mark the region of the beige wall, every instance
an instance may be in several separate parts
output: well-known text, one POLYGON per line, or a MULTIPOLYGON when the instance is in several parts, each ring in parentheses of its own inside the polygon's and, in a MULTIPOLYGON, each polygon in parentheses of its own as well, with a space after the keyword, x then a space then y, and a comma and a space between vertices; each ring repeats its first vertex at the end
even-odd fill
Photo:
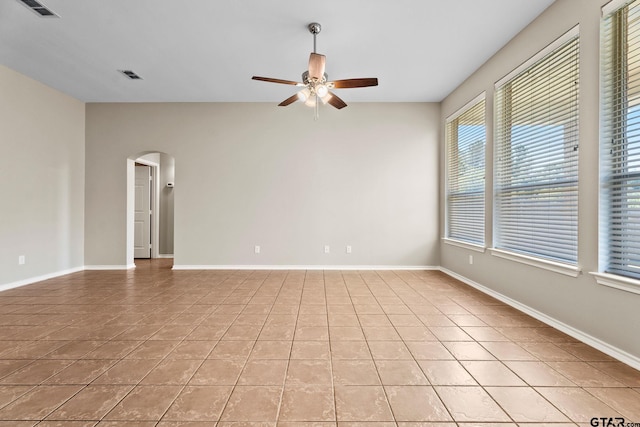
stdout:
POLYGON ((354 104, 341 111, 323 107, 319 121, 314 121, 312 110, 301 105, 279 108, 272 104, 251 103, 239 104, 87 104, 86 247, 86 265, 126 265, 126 158, 143 152, 160 151, 175 158, 174 219, 174 252, 176 265, 359 265, 438 266, 438 124, 440 113, 438 104, 410 103, 384 104, 354 104), (254 255, 254 245, 260 245, 263 253, 254 255), (323 254, 324 245, 331 245, 331 254, 323 254), (346 245, 352 245, 353 254, 345 254, 346 245))
MULTIPOLYGON (((488 251, 483 254, 473 252, 446 244, 441 244, 441 265, 463 276, 558 320, 567 325, 625 351, 636 357, 640 357, 640 341, 637 336, 640 325, 640 295, 630 293, 598 285, 589 272, 598 271, 598 228, 599 72, 599 33, 600 9, 606 0, 558 0, 535 21, 500 51, 443 101, 442 108, 441 127, 448 116, 484 90, 487 94, 487 123, 493 123, 493 103, 494 83, 575 25, 580 24, 580 91, 579 228, 579 261, 583 274, 574 278, 495 257, 488 251), (475 262, 470 266, 467 257, 474 254, 475 262)), ((489 142, 487 149, 487 245, 491 246, 492 220, 492 150, 489 142)), ((441 215, 444 219, 444 197, 440 198, 441 215)), ((488 142, 492 141, 492 129, 489 125, 488 142)), ((445 229, 441 223, 441 236, 445 229)))
POLYGON ((0 288, 38 277, 52 275, 83 266, 84 202, 84 136, 85 116, 83 103, 0 65, 0 146, 2 150, 0 157, 0 178, 2 207, 0 211, 0 288), (18 266, 19 255, 24 255, 26 263, 18 266))

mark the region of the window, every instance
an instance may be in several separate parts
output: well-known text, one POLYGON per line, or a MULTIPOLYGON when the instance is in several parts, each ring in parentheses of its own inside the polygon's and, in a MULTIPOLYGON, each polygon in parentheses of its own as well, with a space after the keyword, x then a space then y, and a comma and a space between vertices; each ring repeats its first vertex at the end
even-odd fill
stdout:
POLYGON ((478 245, 484 246, 485 162, 485 148, 486 136, 484 95, 474 100, 447 120, 446 127, 446 142, 447 146, 446 157, 447 178, 446 191, 446 238, 478 245))
POLYGON ((602 23, 601 70, 601 161, 600 256, 601 268, 604 272, 640 280, 640 0, 613 5, 614 11, 605 11, 602 23))
POLYGON ((494 191, 495 214, 494 233, 494 247, 510 254, 522 255, 528 259, 541 259, 546 262, 577 267, 578 187, 578 105, 579 43, 577 27, 557 40, 543 51, 496 84, 495 172, 494 191))

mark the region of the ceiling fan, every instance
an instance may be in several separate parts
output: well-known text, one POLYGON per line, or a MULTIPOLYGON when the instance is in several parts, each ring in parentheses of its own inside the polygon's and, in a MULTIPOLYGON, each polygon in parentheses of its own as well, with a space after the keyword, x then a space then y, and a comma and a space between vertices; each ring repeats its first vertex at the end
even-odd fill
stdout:
POLYGON ((342 109, 348 105, 332 91, 330 89, 356 88, 361 87, 377 86, 378 82, 377 78, 359 78, 328 81, 328 77, 325 71, 325 63, 326 59, 325 55, 316 53, 316 36, 321 30, 321 24, 313 22, 309 24, 308 28, 314 39, 313 51, 310 55, 308 70, 302 74, 302 82, 298 82, 287 80, 256 76, 251 77, 255 80, 298 86, 303 88, 297 93, 281 102, 278 106, 287 106, 297 101, 301 101, 310 106, 315 106, 315 118, 318 119, 318 106, 321 101, 324 104, 329 104, 338 109, 342 109))

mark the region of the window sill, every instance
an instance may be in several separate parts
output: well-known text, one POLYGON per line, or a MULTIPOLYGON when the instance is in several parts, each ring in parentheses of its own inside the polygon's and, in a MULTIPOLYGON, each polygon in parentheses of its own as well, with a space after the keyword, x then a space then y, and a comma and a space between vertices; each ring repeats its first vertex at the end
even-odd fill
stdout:
POLYGON ((621 290, 637 294, 640 294, 640 280, 628 278, 614 274, 594 272, 589 273, 594 276, 598 284, 601 285, 621 290))
POLYGON ((478 252, 483 253, 485 252, 486 248, 483 246, 479 245, 458 240, 446 238, 442 238, 442 241, 446 244, 459 247, 478 252))
POLYGON ((492 255, 498 257, 525 264, 572 277, 576 277, 580 274, 581 270, 579 266, 577 266, 551 261, 507 251, 499 249, 491 248, 490 250, 492 255))

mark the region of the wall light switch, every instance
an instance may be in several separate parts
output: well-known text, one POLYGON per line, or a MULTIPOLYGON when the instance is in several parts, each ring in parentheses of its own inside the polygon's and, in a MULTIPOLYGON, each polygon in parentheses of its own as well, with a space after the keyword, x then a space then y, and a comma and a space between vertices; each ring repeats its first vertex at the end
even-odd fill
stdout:
POLYGON ((261 250, 261 247, 259 245, 255 245, 254 250, 255 254, 259 254, 261 250))
POLYGON ((324 248, 324 252, 325 254, 329 254, 330 252, 330 247, 329 245, 325 245, 324 248))
POLYGON ((25 255, 20 255, 18 258, 18 263, 19 265, 23 265, 27 262, 26 261, 25 255))
POLYGON ((472 265, 473 265, 474 260, 473 259, 473 255, 469 255, 469 264, 472 265))
POLYGON ((346 252, 347 254, 351 254, 352 252, 352 247, 349 245, 347 245, 346 248, 346 252))

